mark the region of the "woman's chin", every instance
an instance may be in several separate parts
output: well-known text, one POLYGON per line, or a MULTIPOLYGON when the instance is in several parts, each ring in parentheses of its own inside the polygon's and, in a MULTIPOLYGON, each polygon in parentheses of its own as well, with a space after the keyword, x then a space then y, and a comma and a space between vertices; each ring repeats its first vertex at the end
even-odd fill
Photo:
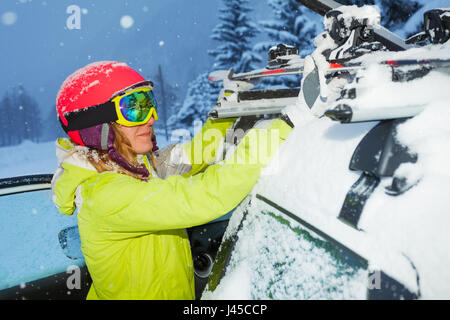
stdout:
POLYGON ((151 142, 147 143, 138 145, 140 146, 136 146, 132 149, 138 154, 143 154, 149 152, 153 149, 153 143, 151 142))

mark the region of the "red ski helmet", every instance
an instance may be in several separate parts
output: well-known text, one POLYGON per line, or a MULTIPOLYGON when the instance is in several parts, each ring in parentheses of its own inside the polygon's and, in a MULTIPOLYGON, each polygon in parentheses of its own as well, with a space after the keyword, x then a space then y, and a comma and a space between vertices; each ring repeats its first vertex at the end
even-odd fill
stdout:
POLYGON ((129 88, 144 86, 152 86, 152 82, 148 81, 137 72, 125 64, 114 61, 101 61, 92 63, 76 71, 67 78, 63 83, 57 95, 56 104, 57 114, 62 127, 75 144, 101 150, 107 150, 109 155, 127 169, 133 172, 148 175, 148 171, 144 168, 137 168, 132 166, 118 154, 113 145, 115 136, 113 131, 110 127, 109 123, 115 121, 114 115, 107 113, 106 109, 101 106, 106 103, 112 98, 114 94, 129 88), (92 111, 95 109, 94 113, 90 113, 89 117, 79 117, 84 111, 88 110, 92 111))

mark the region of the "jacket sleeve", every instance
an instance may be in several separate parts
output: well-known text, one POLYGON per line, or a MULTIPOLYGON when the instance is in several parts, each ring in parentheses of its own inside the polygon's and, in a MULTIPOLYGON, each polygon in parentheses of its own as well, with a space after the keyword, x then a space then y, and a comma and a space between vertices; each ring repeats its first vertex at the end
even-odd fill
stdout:
POLYGON ((60 213, 67 215, 72 215, 75 211, 76 208, 74 203, 76 190, 79 184, 90 177, 97 174, 96 169, 87 161, 80 158, 78 154, 73 153, 72 157, 67 157, 73 150, 74 145, 66 138, 61 138, 56 141, 56 153, 58 160, 58 166, 53 176, 51 184, 52 188, 52 199, 60 213))
POLYGON ((76 187, 78 183, 89 178, 97 173, 96 171, 81 168, 77 166, 67 163, 63 163, 61 167, 57 171, 54 176, 52 180, 52 199, 59 212, 65 215, 72 215, 75 211, 76 208, 75 203, 75 199, 76 187), (63 170, 69 170, 73 173, 69 174, 63 174, 63 170))
POLYGON ((188 178, 180 176, 173 176, 166 179, 153 179, 148 182, 143 182, 130 177, 113 173, 103 173, 109 175, 115 175, 114 179, 101 179, 96 182, 86 181, 91 186, 82 192, 84 200, 82 211, 95 212, 95 216, 90 219, 98 219, 96 225, 100 226, 105 231, 122 234, 127 237, 162 230, 185 228, 206 223, 227 213, 239 204, 248 194, 256 183, 263 167, 269 162, 282 142, 292 129, 281 120, 275 119, 268 130, 264 129, 252 129, 239 144, 233 157, 214 165, 209 166, 204 172, 188 178), (258 156, 261 151, 267 152, 265 156, 258 156))

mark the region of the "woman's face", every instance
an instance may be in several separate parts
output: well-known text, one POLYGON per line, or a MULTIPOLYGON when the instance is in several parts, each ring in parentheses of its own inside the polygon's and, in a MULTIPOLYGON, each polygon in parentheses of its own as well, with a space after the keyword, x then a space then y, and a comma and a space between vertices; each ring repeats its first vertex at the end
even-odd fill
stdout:
POLYGON ((153 144, 151 139, 153 132, 153 124, 155 120, 152 116, 147 123, 137 126, 130 127, 119 125, 120 129, 130 142, 131 146, 135 153, 142 154, 151 151, 153 147, 153 144))

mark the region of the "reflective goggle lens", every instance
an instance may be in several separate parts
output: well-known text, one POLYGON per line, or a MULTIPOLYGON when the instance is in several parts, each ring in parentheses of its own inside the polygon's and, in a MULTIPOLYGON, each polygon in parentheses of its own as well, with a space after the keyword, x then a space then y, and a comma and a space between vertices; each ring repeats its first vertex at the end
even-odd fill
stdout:
POLYGON ((140 122, 145 120, 152 108, 154 108, 154 116, 156 116, 156 101, 152 92, 153 91, 137 91, 129 94, 121 98, 119 104, 121 113, 126 120, 133 122, 140 122))

